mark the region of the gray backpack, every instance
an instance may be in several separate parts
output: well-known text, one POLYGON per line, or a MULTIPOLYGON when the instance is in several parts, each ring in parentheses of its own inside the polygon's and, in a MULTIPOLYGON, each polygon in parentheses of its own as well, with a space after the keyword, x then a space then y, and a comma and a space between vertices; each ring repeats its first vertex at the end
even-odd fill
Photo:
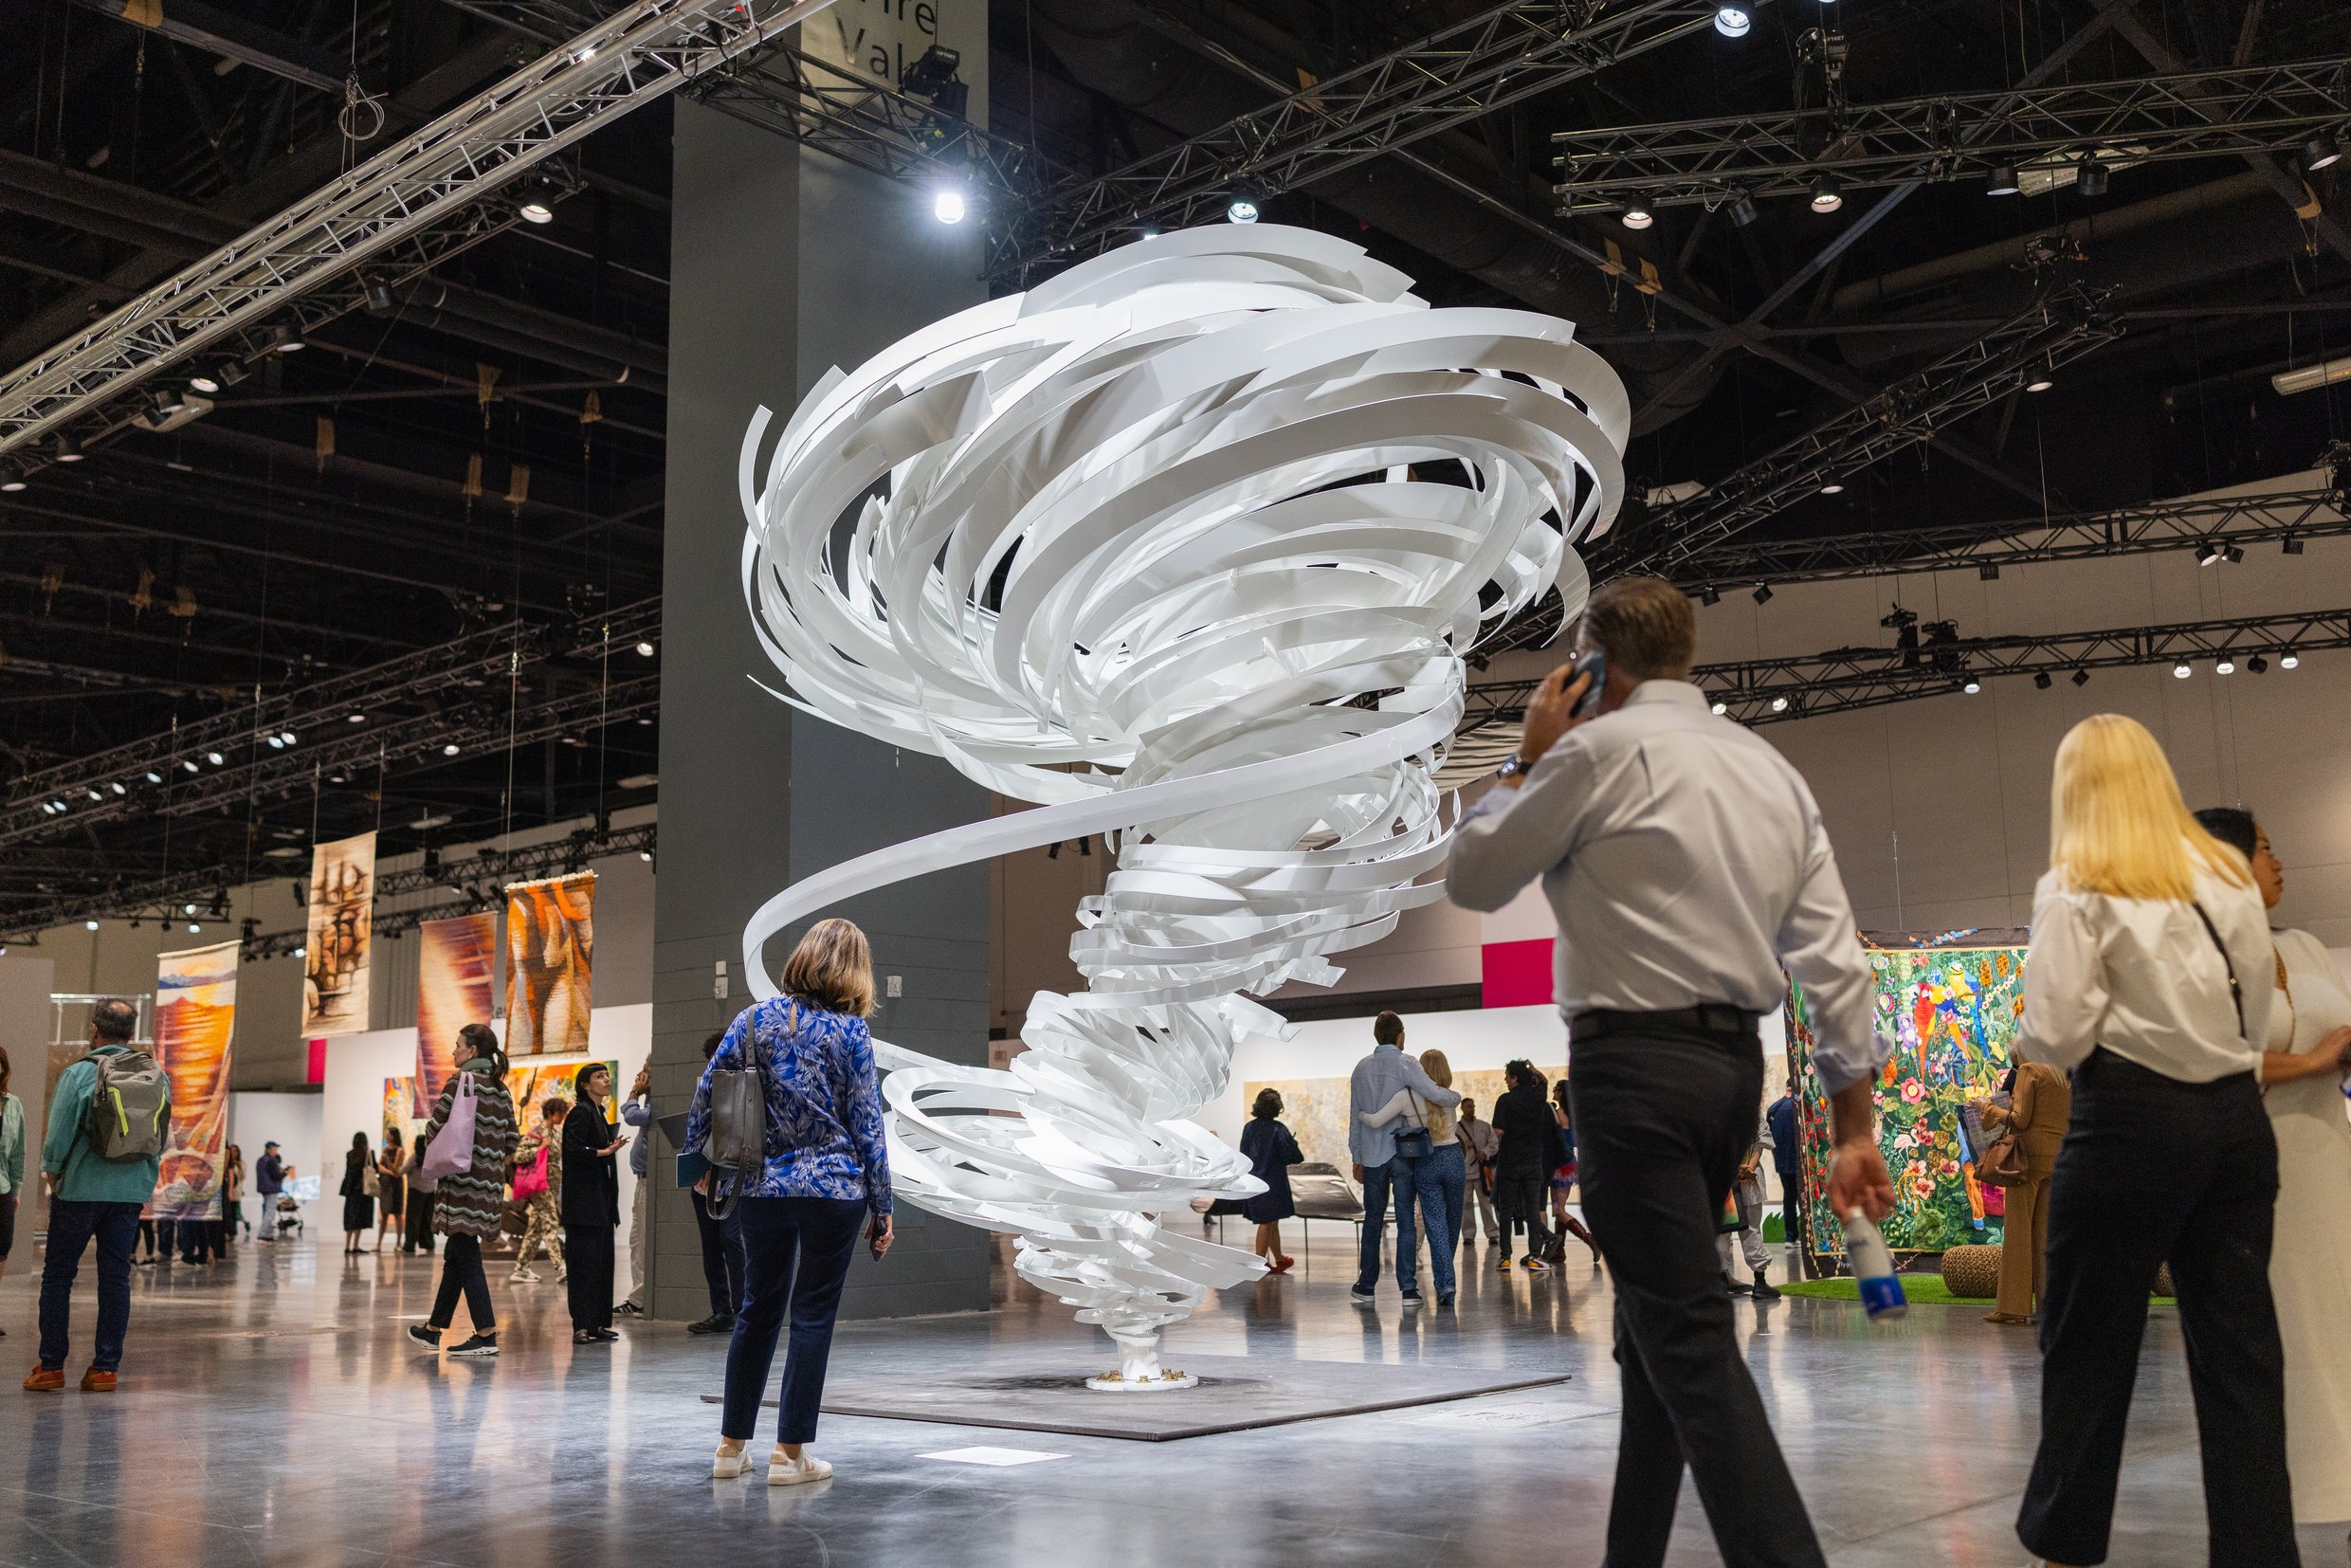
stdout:
POLYGON ((710 1123, 703 1158, 732 1177, 722 1193, 716 1184, 707 1204, 713 1218, 723 1219, 732 1210, 747 1179, 756 1179, 767 1158, 767 1111, 763 1060, 756 1046, 756 1028, 744 1030, 751 1065, 742 1068, 710 1070, 710 1123))
POLYGON ((94 1051, 81 1059, 94 1066, 95 1077, 82 1129, 87 1143, 100 1159, 127 1163, 159 1158, 164 1149, 171 1108, 169 1079, 161 1066, 148 1053, 135 1050, 94 1051))

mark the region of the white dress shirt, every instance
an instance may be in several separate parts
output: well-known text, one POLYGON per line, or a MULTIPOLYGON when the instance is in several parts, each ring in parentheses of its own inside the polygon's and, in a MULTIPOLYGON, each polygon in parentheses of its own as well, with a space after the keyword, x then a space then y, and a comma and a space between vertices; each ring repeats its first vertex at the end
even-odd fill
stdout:
POLYGON ((1543 756, 1520 790, 1492 789, 1466 814, 1454 836, 1448 877, 1449 898, 1467 909, 1498 910, 1538 875, 1558 923, 1554 993, 1567 1016, 1594 1009, 1650 1012, 1722 1003, 1760 1015, 1784 1004, 1790 974, 1808 991, 1816 1036, 1814 1066, 1831 1094, 1875 1071, 1886 1049, 1873 1030, 1873 978, 1815 802, 1802 777, 1768 742, 1710 711, 1705 694, 1686 681, 1643 681, 1619 709, 1573 729, 1543 756))
POLYGON ((2276 962, 2263 905, 2253 886, 2230 883, 2198 866, 2195 904, 2076 891, 2054 867, 2037 883, 2025 977, 2025 1018, 2017 1046, 2028 1057, 2064 1070, 2077 1066, 2101 1046, 2154 1072, 2185 1083, 2204 1083, 2259 1068, 2260 1043, 2268 1041, 2276 962), (2242 983, 2243 1030, 2229 982, 2230 964, 2242 983), (2229 952, 2227 963, 2197 913, 2199 903, 2229 952))

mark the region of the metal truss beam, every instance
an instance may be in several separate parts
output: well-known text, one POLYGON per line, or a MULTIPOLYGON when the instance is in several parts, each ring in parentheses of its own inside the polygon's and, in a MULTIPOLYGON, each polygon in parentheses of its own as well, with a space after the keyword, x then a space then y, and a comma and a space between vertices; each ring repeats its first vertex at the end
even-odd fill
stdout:
POLYGON ((818 0, 638 0, 118 309, 86 330, 0 378, 0 453, 33 443, 89 407, 233 335, 260 328, 292 301, 367 264, 405 277, 438 260, 451 234, 464 234, 467 210, 599 127, 717 68, 831 3, 818 0))
POLYGON ((660 600, 641 602, 563 631, 521 625, 495 628, 299 689, 261 698, 222 714, 13 780, 0 808, 0 848, 129 816, 181 816, 239 799, 305 789, 334 773, 385 767, 458 746, 457 754, 530 743, 651 711, 658 703, 658 679, 628 669, 611 683, 511 703, 493 690, 526 666, 567 656, 583 659, 623 656, 634 666, 636 643, 659 637, 660 600), (389 704, 422 702, 427 711, 399 716, 385 711, 389 704), (347 722, 355 711, 371 716, 364 727, 347 722), (291 745, 270 741, 289 732, 298 738, 291 745))
MULTIPOLYGON (((2101 669, 2160 665, 2235 664, 2229 680, 2260 679, 2252 659, 2290 679, 2280 661, 2320 650, 2351 648, 2351 611, 2340 610, 2033 636, 1925 639, 1911 647, 1841 648, 1805 657, 1746 661, 1701 666, 1690 675, 1730 717, 1752 726, 1953 694, 1998 678, 2048 676, 2051 684, 2101 669)), ((1516 738, 1508 727, 1522 721, 1536 680, 1475 684, 1456 741, 1454 759, 1460 763, 1516 738)))
POLYGON ((2351 117, 2351 62, 2339 57, 2286 64, 1944 96, 1768 115, 1562 132, 1552 137, 1560 160, 1559 214, 1622 210, 1634 196, 1653 207, 1720 203, 1740 193, 1754 199, 1804 195, 1818 176, 1832 175, 1848 191, 1984 178, 1997 166, 2011 168, 2029 183, 2068 184, 2086 157, 2111 168, 2182 159, 2289 151, 2313 132, 2337 130, 2351 117))
POLYGON ((2328 486, 2236 497, 2178 499, 2098 511, 2004 521, 1723 545, 1683 560, 1672 577, 1690 592, 1725 593, 1756 586, 1972 569, 1989 577, 2007 568, 2050 562, 2198 548, 2208 543, 2224 547, 2351 536, 2351 496, 2328 486))
POLYGON ((2105 309, 2107 292, 2070 283, 2049 292, 2034 306, 1903 378, 1682 502, 1654 512, 1635 537, 1602 551, 1593 563, 1595 576, 1636 571, 1677 576, 1685 564, 1793 503, 1846 480, 1895 453, 1935 440, 1950 423, 2019 392, 2034 371, 2053 369, 2100 348, 2121 335, 2105 309))
MULTIPOLYGON (((1704 0, 1641 0, 1613 8, 1601 0, 1519 0, 1498 6, 1326 80, 1308 82, 1272 103, 1105 174, 1056 188, 1029 222, 997 232, 990 248, 989 274, 1018 281, 1040 263, 1074 260, 1113 246, 1144 226, 1184 227, 1223 210, 1237 191, 1263 196, 1304 186, 1711 27, 1719 6, 1704 0)), ((1144 0, 1143 9, 1177 31, 1190 31, 1189 23, 1144 0)))

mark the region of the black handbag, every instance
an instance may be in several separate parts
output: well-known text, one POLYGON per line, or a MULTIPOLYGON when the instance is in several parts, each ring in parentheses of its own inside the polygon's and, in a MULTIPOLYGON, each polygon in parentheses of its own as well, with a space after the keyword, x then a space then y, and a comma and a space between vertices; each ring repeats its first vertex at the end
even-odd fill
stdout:
MULTIPOLYGON (((732 1211, 744 1184, 763 1169, 767 1154, 767 1109, 764 1065, 756 1037, 756 1009, 744 1031, 745 1050, 751 1064, 744 1068, 710 1069, 710 1119, 705 1158, 726 1176, 723 1182, 714 1182, 706 1204, 712 1218, 723 1220, 732 1211)), ((796 1023, 796 1004, 786 1004, 793 1010, 787 1023, 796 1023)))
POLYGON ((1433 1155, 1435 1143, 1426 1125, 1426 1110, 1416 1093, 1408 1088, 1416 1120, 1395 1135, 1395 1154, 1397 1158, 1414 1160, 1424 1159, 1433 1155))

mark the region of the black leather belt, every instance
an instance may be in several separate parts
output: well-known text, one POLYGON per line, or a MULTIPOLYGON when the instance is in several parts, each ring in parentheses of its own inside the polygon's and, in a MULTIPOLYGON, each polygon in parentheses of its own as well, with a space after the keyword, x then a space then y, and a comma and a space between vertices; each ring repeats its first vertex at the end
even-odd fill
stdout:
POLYGON ((1726 1004, 1701 1004, 1690 1008, 1647 1012, 1608 1010, 1594 1010, 1575 1014, 1570 1021, 1571 1044, 1577 1039, 1595 1039, 1613 1034, 1639 1033, 1698 1034, 1748 1044, 1759 1042, 1759 1015, 1726 1004))

